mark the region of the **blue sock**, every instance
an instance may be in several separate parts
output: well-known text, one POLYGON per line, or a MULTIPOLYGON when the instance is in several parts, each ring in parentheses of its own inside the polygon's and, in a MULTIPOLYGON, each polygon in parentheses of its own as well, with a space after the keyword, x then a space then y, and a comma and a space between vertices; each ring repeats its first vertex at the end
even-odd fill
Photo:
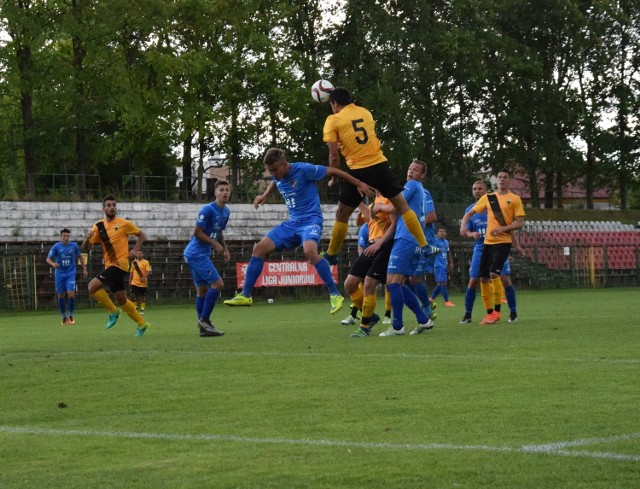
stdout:
POLYGON ((422 308, 416 295, 407 287, 403 287, 403 295, 404 301, 407 306, 416 316, 417 321, 422 324, 427 322, 429 318, 426 315, 422 308))
POLYGON ((414 285, 413 289, 412 289, 420 301, 423 307, 428 306, 430 311, 430 304, 428 291, 425 283, 421 281, 414 285))
POLYGON ((472 313, 473 307, 476 297, 477 290, 474 286, 474 288, 468 288, 466 289, 465 298, 465 313, 471 315, 472 313))
POLYGON ((449 298, 447 285, 442 285, 441 287, 441 291, 443 298, 446 301, 444 302, 449 301, 449 298))
POLYGON ((505 296, 506 298, 511 312, 516 312, 516 291, 514 286, 510 285, 509 287, 505 288, 505 296))
POLYGON ((330 295, 338 295, 339 293, 333 277, 329 263, 325 259, 321 259, 314 265, 319 275, 323 281, 328 290, 330 295))
POLYGON ((416 293, 416 290, 415 285, 408 280, 407 280, 404 285, 404 287, 406 287, 414 293, 416 293))
POLYGON ((431 299, 435 299, 437 297, 441 290, 441 286, 437 284, 433 291, 431 297, 431 299))
POLYGON ((196 296, 196 304, 195 302, 198 320, 202 317, 202 313, 205 300, 205 297, 196 296))
POLYGON ((392 324, 394 329, 398 330, 403 327, 403 320, 402 316, 404 305, 404 294, 402 285, 397 283, 386 285, 389 292, 392 306, 392 324))
POLYGON ((203 302, 203 305, 201 319, 209 319, 212 312, 215 306, 216 301, 219 295, 219 291, 213 288, 209 288, 203 302))
POLYGON ((69 298, 68 302, 69 314, 71 316, 73 316, 75 309, 75 297, 73 298, 69 298))
POLYGON ((65 308, 65 299, 63 298, 58 298, 58 307, 60 311, 63 318, 66 317, 65 308))
POLYGON ((249 263, 245 276, 245 280, 242 293, 246 297, 251 297, 255 284, 262 273, 263 268, 264 264, 264 259, 252 256, 249 263))

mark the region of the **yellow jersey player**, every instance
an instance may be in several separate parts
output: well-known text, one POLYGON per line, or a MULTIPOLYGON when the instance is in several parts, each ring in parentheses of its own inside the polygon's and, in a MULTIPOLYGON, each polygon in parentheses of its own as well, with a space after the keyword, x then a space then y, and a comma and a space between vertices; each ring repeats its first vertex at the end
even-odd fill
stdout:
MULTIPOLYGON (((371 114, 368 110, 353 103, 350 92, 342 87, 337 87, 330 94, 329 101, 333 114, 327 117, 323 130, 323 141, 327 143, 329 151, 329 167, 340 168, 340 152, 344 156, 350 174, 379 191, 384 197, 388 198, 412 235, 425 252, 429 252, 422 225, 416 214, 408 205, 402 193, 403 187, 397 184, 394 176, 391 172, 388 162, 381 149, 381 144, 375 132, 375 123, 371 114)), ((332 264, 337 264, 337 255, 347 234, 349 217, 362 200, 362 194, 353 186, 347 182, 343 185, 339 198, 335 221, 327 251, 322 255, 332 264)), ((333 185, 335 181, 332 177, 328 185, 333 185)))
POLYGON ((103 307, 109 311, 107 329, 112 328, 118 320, 122 308, 137 325, 135 336, 142 336, 150 326, 138 312, 133 302, 127 299, 125 291, 125 278, 129 275, 130 259, 136 256, 145 239, 144 233, 131 221, 116 216, 117 209, 116 200, 113 195, 107 195, 103 200, 103 210, 106 217, 93 225, 86 235, 82 248, 88 252, 94 243, 102 245, 105 269, 89 282, 88 289, 91 296, 103 307), (104 288, 108 286, 114 295, 120 307, 115 306, 104 288), (129 235, 137 236, 137 240, 130 253, 128 239, 129 235))
POLYGON ((146 297, 148 289, 148 276, 152 273, 152 268, 150 262, 144 258, 143 250, 139 250, 135 258, 131 263, 130 278, 129 282, 131 292, 135 301, 136 307, 140 314, 144 315, 146 303, 146 297))

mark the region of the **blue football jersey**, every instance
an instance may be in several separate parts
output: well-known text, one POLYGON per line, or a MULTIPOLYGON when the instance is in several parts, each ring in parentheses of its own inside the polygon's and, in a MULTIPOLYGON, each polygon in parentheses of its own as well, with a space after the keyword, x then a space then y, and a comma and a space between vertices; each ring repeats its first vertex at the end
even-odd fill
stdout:
MULTIPOLYGON (((219 207, 215 202, 211 202, 203 207, 200 211, 196 220, 195 225, 201 228, 207 236, 217 241, 221 231, 226 228, 230 215, 230 210, 227 206, 219 207)), ((185 254, 211 254, 211 247, 209 244, 199 240, 193 235, 185 250, 185 254)))
POLYGON ((303 162, 291 163, 289 173, 280 180, 271 177, 284 200, 289 212, 289 221, 297 223, 300 222, 314 222, 321 223, 323 218, 320 204, 320 200, 316 182, 324 178, 327 174, 327 167, 303 162))
MULTIPOLYGON (((425 223, 426 215, 426 205, 424 189, 420 182, 413 180, 408 180, 404 186, 403 195, 409 206, 415 213, 423 228, 425 223)), ((399 218, 396 225, 395 240, 404 239, 412 242, 418 245, 418 243, 414 236, 407 229, 403 219, 399 218)))
POLYGON ((80 250, 76 242, 69 242, 66 246, 61 242, 57 242, 52 247, 48 254, 48 257, 58 264, 60 268, 56 269, 56 274, 71 274, 75 275, 76 271, 76 261, 80 254, 80 250))

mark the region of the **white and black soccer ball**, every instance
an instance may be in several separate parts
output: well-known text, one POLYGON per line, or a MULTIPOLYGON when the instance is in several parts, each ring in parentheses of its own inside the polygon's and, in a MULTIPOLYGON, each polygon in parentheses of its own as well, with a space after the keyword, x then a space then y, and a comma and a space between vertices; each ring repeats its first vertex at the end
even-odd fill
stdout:
POLYGON ((311 90, 311 95, 314 101, 321 103, 327 102, 329 100, 329 96, 331 92, 334 88, 333 84, 327 80, 321 79, 313 83, 311 90))
POLYGON ((268 304, 273 304, 274 301, 273 298, 270 298, 267 300, 268 304))

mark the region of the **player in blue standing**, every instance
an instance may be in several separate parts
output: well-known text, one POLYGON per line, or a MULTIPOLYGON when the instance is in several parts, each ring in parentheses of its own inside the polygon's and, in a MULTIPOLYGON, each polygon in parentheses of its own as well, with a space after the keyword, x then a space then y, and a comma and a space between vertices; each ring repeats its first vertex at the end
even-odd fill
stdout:
POLYGON ((306 257, 315 268, 329 291, 331 304, 330 313, 334 314, 341 309, 344 299, 338 290, 332 275, 329 263, 318 254, 318 244, 322 234, 323 218, 317 186, 317 181, 329 176, 341 178, 357 188, 360 193, 373 196, 375 192, 369 186, 345 172, 336 168, 310 164, 305 162, 289 163, 283 150, 271 147, 266 153, 263 161, 266 169, 271 176, 271 181, 264 193, 254 199, 254 208, 259 207, 276 187, 284 199, 289 213, 289 219, 274 228, 259 242, 254 246, 252 256, 247 268, 243 290, 233 298, 223 303, 230 306, 252 306, 252 295, 254 286, 262 272, 265 261, 272 252, 284 249, 291 249, 302 246, 306 257))
MULTIPOLYGON (((414 274, 422 253, 424 252, 417 240, 407 228, 403 220, 398 218, 394 240, 394 244, 390 255, 387 272, 387 287, 391 300, 393 317, 391 326, 378 336, 397 336, 405 334, 403 322, 403 309, 405 304, 414 312, 419 325, 410 333, 414 335, 419 334, 433 327, 433 323, 428 315, 423 310, 415 294, 405 284, 406 279, 414 274)), ((423 187, 418 178, 410 178, 408 173, 408 179, 404 187, 403 196, 423 227, 426 216, 426 203, 423 187)), ((422 172, 426 171, 426 167, 414 161, 411 166, 416 165, 416 171, 422 172)), ((428 245, 433 253, 438 250, 432 246, 428 245)))
POLYGON ((60 234, 61 240, 53 245, 47 256, 46 261, 51 267, 55 269, 55 287, 57 295, 58 305, 62 318, 61 325, 70 324, 75 324, 74 314, 75 310, 76 268, 76 262, 79 258, 82 269, 83 278, 87 278, 87 270, 84 255, 82 255, 76 242, 70 242, 70 230, 65 228, 61 230, 60 234), (68 302, 68 315, 67 312, 67 305, 65 299, 65 295, 68 302))
POLYGON ((212 249, 218 254, 222 254, 224 261, 229 262, 230 255, 224 239, 223 231, 229 221, 230 211, 226 205, 230 196, 230 187, 227 181, 219 180, 215 183, 214 192, 215 200, 202 208, 199 213, 196 221, 193 234, 184 251, 183 256, 191 271, 196 289, 196 309, 198 317, 198 325, 201 337, 212 337, 224 335, 224 331, 218 330, 211 322, 210 317, 224 283, 220 275, 211 260, 212 249))
POLYGON ((441 250, 436 256, 434 264, 434 276, 436 285, 429 300, 433 302, 439 294, 442 294, 446 307, 452 307, 456 305, 449 300, 448 283, 448 272, 453 270, 453 262, 451 254, 449 251, 449 241, 446 239, 447 233, 446 229, 442 227, 438 229, 437 237, 434 244, 441 250))

